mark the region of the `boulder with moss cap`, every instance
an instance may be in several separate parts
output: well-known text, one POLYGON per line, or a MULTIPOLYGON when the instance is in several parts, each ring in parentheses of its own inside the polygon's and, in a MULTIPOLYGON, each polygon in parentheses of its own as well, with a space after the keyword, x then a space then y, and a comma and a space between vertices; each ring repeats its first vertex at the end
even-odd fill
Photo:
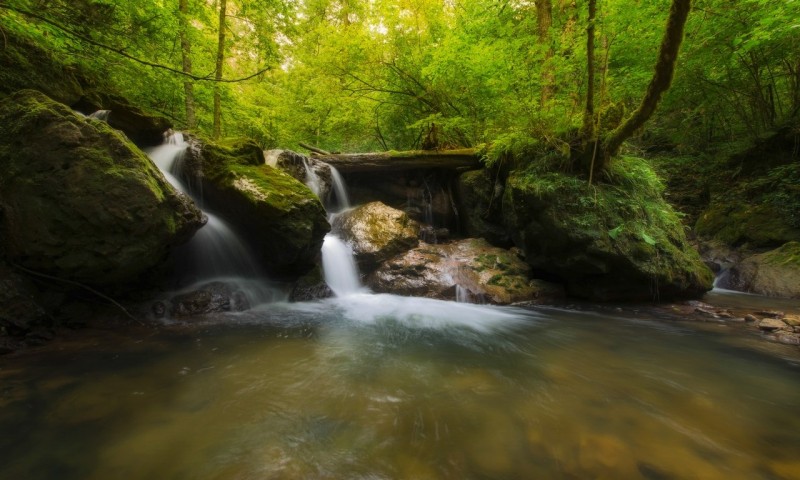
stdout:
POLYGON ((205 199, 209 208, 222 213, 253 248, 262 265, 271 275, 281 278, 296 278, 312 269, 318 259, 324 236, 330 229, 324 208, 317 197, 303 184, 286 173, 265 164, 263 151, 254 141, 243 139, 233 139, 216 143, 203 141, 198 149, 189 149, 189 154, 200 158, 189 158, 187 164, 199 168, 205 199))
POLYGON ((82 117, 37 91, 23 90, 8 96, 0 102, 0 231, 8 262, 52 276, 93 285, 104 285, 131 281, 162 262, 172 246, 186 241, 204 222, 202 214, 188 197, 175 191, 148 157, 122 135, 104 123, 82 117))
POLYGON ((527 168, 511 172, 502 201, 505 223, 516 244, 525 251, 527 261, 535 270, 563 280, 571 296, 603 301, 620 300, 664 300, 677 297, 697 297, 712 288, 713 275, 701 260, 699 254, 687 241, 683 227, 677 215, 661 196, 663 185, 643 159, 621 158, 614 162, 605 183, 591 186, 583 179, 548 169, 546 162, 534 163, 527 168))

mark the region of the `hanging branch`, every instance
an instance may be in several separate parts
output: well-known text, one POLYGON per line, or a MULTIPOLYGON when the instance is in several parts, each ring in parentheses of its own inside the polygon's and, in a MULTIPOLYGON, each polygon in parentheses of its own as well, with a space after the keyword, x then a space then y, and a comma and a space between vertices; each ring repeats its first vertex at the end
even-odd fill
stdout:
POLYGON ((206 81, 220 83, 237 83, 252 79, 270 70, 272 67, 266 67, 248 76, 234 79, 219 79, 211 77, 216 73, 216 70, 205 76, 199 76, 192 74, 164 65, 148 61, 129 54, 122 50, 94 40, 73 30, 66 26, 35 13, 0 3, 0 9, 10 10, 29 17, 34 18, 54 27, 71 36, 79 40, 94 46, 110 51, 135 62, 154 68, 165 70, 175 74, 190 78, 196 81, 206 81))

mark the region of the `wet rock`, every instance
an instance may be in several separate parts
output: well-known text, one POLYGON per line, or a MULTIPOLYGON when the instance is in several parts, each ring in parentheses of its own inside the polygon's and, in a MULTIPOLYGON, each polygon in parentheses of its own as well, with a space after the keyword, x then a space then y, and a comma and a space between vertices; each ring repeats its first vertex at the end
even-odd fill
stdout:
POLYGON ((770 318, 763 318, 758 324, 758 328, 761 330, 768 331, 781 330, 787 328, 787 324, 782 321, 782 320, 770 318))
POLYGON ((763 310, 756 312, 757 315, 761 315, 761 316, 770 318, 781 319, 785 317, 785 313, 780 311, 764 310, 763 310))
POLYGON ((218 144, 206 142, 198 149, 201 161, 188 163, 202 165, 202 171, 197 173, 201 176, 204 194, 209 207, 222 213, 236 228, 259 255, 260 264, 275 278, 297 278, 312 269, 317 262, 324 236, 330 229, 322 203, 307 187, 289 175, 265 164, 263 152, 254 142, 247 140, 229 140, 218 144))
POLYGON ((800 298, 800 242, 794 241, 785 244, 779 248, 761 254, 750 256, 731 269, 731 287, 737 290, 775 297, 800 298))
POLYGON ((104 123, 87 120, 37 91, 19 91, 0 101, 0 224, 7 259, 29 269, 64 279, 92 285, 104 285, 133 281, 162 262, 172 247, 186 241, 205 222, 201 213, 189 198, 175 191, 149 159, 123 136, 104 123))
MULTIPOLYGON (((507 180, 503 200, 504 222, 516 245, 524 250, 527 262, 535 269, 563 280, 570 295, 595 300, 644 300, 697 297, 712 288, 713 275, 694 248, 689 244, 677 215, 658 193, 658 185, 651 185, 643 178, 630 178, 614 185, 602 185, 588 192, 585 180, 559 173, 535 171, 535 164, 525 169, 512 172, 507 180), (639 210, 646 203, 652 214, 632 216, 630 207, 633 197, 639 210)), ((649 169, 640 159, 618 159, 628 171, 649 169)))
POLYGON ((222 282, 210 282, 193 291, 177 295, 170 299, 170 315, 175 318, 182 318, 214 313, 246 310, 250 307, 244 292, 229 284, 222 282))
POLYGON ((323 162, 289 150, 274 149, 265 151, 264 154, 266 164, 283 171, 311 188, 324 204, 326 204, 330 196, 332 188, 332 182, 331 167, 327 164, 323 162), (312 188, 313 180, 314 175, 320 182, 312 188))
POLYGON ((480 303, 508 304, 522 302, 541 304, 554 303, 563 297, 563 289, 559 286, 540 280, 530 279, 530 266, 507 250, 491 246, 485 239, 467 239, 447 244, 422 244, 418 247, 385 262, 367 279, 367 285, 375 291, 402 295, 454 300, 461 296, 463 300, 480 303))
POLYGON ((96 94, 82 97, 72 108, 87 114, 99 111, 106 111, 101 117, 109 126, 126 134, 128 138, 140 147, 156 146, 163 142, 165 132, 172 127, 172 122, 163 116, 146 113, 141 109, 132 105, 124 98, 118 96, 100 95, 96 94))
POLYGON ((784 322, 791 326, 796 327, 800 327, 800 315, 789 314, 781 318, 784 322))
POLYGON ((754 315, 750 314, 746 314, 743 319, 747 322, 757 323, 760 320, 754 315))
POLYGON ((790 345, 800 345, 800 336, 796 333, 779 332, 775 335, 776 339, 775 340, 780 343, 790 345))
POLYGON ((718 314, 712 309, 709 309, 700 307, 696 307, 694 311, 702 316, 708 317, 711 318, 720 318, 718 314))
POLYGON ((332 297, 334 295, 331 289, 325 282, 322 269, 319 266, 314 269, 294 282, 290 295, 289 300, 295 302, 310 301, 332 297))
POLYGON ((418 239, 420 228, 418 223, 410 219, 406 213, 388 206, 380 202, 372 202, 342 213, 333 220, 333 228, 351 247, 362 272, 369 272, 373 270, 381 263, 412 248, 416 247, 419 243, 418 239))

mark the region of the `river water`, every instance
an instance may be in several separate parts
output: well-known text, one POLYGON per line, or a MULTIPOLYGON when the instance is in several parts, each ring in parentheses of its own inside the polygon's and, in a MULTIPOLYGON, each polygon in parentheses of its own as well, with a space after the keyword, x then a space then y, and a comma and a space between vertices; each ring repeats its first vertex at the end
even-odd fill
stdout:
MULTIPOLYGON (((754 332, 714 324, 707 328, 667 319, 648 309, 599 307, 529 310, 355 293, 330 300, 299 304, 269 303, 248 311, 192 320, 191 325, 174 325, 136 332, 83 332, 79 340, 58 340, 42 349, 0 358, 0 479, 533 479, 537 478, 684 479, 800 479, 800 355, 797 348, 761 341, 754 332)), ((729 295, 728 301, 753 303, 760 297, 729 295)))

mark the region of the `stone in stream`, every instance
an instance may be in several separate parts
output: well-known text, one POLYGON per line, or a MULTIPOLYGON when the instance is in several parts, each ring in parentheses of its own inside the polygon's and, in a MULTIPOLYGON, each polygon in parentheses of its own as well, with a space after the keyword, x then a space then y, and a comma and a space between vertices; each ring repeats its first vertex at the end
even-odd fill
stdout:
POLYGON ((333 220, 333 228, 350 246, 362 273, 370 272, 383 262, 415 247, 419 244, 420 225, 404 212, 390 207, 380 202, 371 202, 342 213, 333 220))
POLYGON ((177 295, 171 298, 169 311, 171 317, 176 318, 192 317, 207 314, 234 311, 244 311, 250 307, 244 292, 224 282, 210 282, 190 292, 177 295))
POLYGON ((101 122, 88 120, 37 91, 23 90, 5 97, 0 103, 0 232, 7 260, 28 269, 62 279, 98 286, 136 281, 163 261, 172 247, 188 240, 206 221, 189 197, 175 191, 148 157, 120 133, 101 122))
POLYGON ((781 320, 772 318, 763 318, 758 324, 758 328, 761 330, 767 331, 782 330, 787 328, 789 326, 781 320))
POLYGON ((787 243, 776 249, 748 257, 739 264, 731 268, 729 282, 732 289, 768 296, 790 298, 800 298, 800 242, 793 241, 787 243))

